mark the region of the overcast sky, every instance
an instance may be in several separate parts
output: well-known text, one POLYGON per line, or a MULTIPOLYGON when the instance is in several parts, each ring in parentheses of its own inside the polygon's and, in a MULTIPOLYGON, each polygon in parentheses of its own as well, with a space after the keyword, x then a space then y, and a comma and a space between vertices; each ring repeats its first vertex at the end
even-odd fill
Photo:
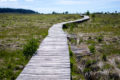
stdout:
POLYGON ((72 13, 76 13, 85 12, 88 10, 91 12, 96 12, 100 11, 99 12, 103 11, 106 12, 104 11, 108 12, 106 11, 112 12, 116 11, 120 12, 120 0, 0 0, 0 8, 7 8, 5 7, 12 8, 20 8, 31 9, 37 11, 41 13, 51 13, 52 11, 61 12, 68 11, 72 13))

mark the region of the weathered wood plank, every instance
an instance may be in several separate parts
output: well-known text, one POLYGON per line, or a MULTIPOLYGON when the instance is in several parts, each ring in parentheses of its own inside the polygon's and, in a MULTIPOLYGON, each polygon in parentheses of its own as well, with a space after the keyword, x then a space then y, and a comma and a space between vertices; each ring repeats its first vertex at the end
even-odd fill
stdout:
POLYGON ((70 64, 69 53, 67 41, 67 34, 65 34, 65 33, 62 29, 63 25, 69 23, 82 22, 90 18, 86 16, 82 19, 81 19, 74 21, 65 22, 56 24, 51 27, 48 32, 49 32, 47 37, 43 40, 36 53, 38 54, 34 55, 24 69, 18 77, 17 80, 70 80, 70 64))

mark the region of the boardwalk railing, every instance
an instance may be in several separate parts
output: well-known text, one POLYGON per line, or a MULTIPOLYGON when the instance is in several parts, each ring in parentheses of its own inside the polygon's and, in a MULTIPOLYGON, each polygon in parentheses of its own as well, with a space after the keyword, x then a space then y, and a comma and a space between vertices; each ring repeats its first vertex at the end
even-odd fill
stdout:
POLYGON ((49 30, 48 35, 42 42, 39 47, 37 51, 37 54, 32 57, 29 62, 21 73, 17 78, 16 80, 70 80, 70 64, 69 53, 67 40, 67 36, 63 30, 62 28, 64 24, 71 23, 76 23, 85 21, 89 19, 89 17, 88 16, 84 16, 84 18, 78 20, 66 22, 56 24, 52 26, 49 30))

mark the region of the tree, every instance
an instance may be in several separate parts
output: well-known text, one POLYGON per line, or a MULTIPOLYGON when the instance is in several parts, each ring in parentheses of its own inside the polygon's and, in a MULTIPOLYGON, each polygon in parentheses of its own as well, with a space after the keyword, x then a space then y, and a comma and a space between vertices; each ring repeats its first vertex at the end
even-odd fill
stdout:
POLYGON ((90 15, 90 12, 88 11, 87 10, 86 15, 90 15))
POLYGON ((66 11, 65 14, 68 14, 70 12, 66 11))
POLYGON ((117 13, 117 11, 114 12, 117 13))
POLYGON ((24 9, 20 9, 8 8, 0 8, 0 13, 15 13, 28 14, 36 14, 39 13, 32 10, 24 9))
POLYGON ((53 14, 57 14, 54 10, 52 13, 53 14))

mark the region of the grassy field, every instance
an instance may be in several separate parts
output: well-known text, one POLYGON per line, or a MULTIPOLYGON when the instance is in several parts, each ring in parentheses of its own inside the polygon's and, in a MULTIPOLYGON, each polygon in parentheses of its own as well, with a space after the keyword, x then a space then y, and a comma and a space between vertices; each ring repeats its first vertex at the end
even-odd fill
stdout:
POLYGON ((90 16, 90 20, 79 24, 68 24, 66 25, 68 28, 64 30, 70 35, 76 35, 73 37, 69 37, 69 42, 70 46, 76 48, 76 52, 78 48, 79 52, 77 53, 73 51, 75 50, 71 48, 71 54, 72 52, 74 56, 71 56, 71 64, 75 64, 73 65, 72 66, 72 79, 74 80, 78 80, 80 79, 85 80, 83 79, 90 80, 119 80, 120 78, 120 40, 120 14, 91 14, 90 16), (89 51, 86 50, 89 49, 89 51), (85 51, 82 51, 83 50, 85 51))
POLYGON ((38 46, 40 43, 48 33, 48 30, 53 24, 66 21, 72 20, 80 18, 80 16, 78 15, 63 15, 57 14, 53 15, 31 14, 0 14, 0 80, 13 80, 17 77, 29 60, 32 55, 38 47, 38 46))

